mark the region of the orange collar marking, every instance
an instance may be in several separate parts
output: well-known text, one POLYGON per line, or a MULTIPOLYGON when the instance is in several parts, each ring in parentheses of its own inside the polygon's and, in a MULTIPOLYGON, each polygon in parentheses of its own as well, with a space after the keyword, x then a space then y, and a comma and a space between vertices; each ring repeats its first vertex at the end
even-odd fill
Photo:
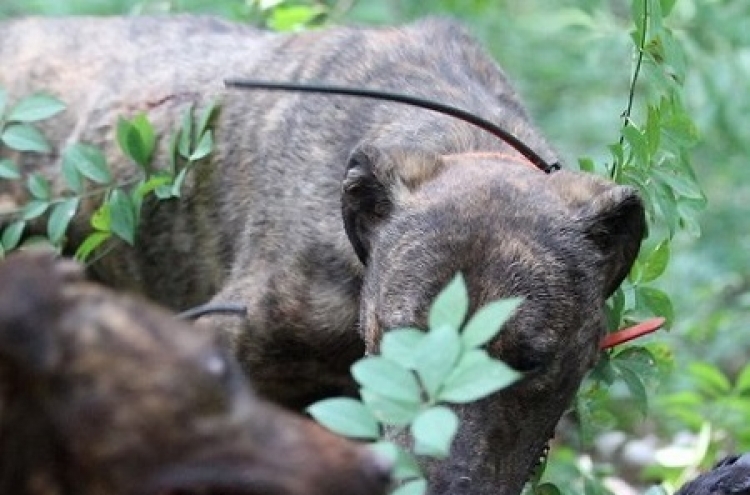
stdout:
POLYGON ((473 152, 456 153, 441 155, 446 159, 456 159, 464 157, 473 158, 485 158, 496 159, 518 163, 534 168, 536 170, 542 171, 530 161, 520 156, 514 154, 499 152, 488 152, 477 151, 473 152))

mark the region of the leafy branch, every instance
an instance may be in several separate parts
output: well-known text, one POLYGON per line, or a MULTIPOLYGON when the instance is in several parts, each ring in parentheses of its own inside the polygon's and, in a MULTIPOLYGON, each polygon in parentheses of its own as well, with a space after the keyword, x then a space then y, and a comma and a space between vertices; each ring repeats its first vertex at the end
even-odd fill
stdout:
MULTIPOLYGON (((664 21, 676 3, 672 0, 633 0, 631 4, 632 25, 631 38, 636 55, 619 139, 608 147, 611 155, 611 163, 598 168, 590 158, 579 159, 580 168, 587 171, 603 170, 616 182, 637 188, 643 198, 649 224, 649 234, 627 279, 607 303, 608 327, 613 330, 655 315, 664 316, 671 327, 675 317, 671 300, 665 292, 653 285, 665 272, 669 265, 672 241, 678 230, 699 236, 698 215, 706 201, 690 161, 690 150, 698 140, 696 127, 682 101, 687 65, 682 47, 664 21)), ((579 391, 574 407, 578 420, 580 434, 584 442, 590 442, 598 431, 612 428, 622 416, 622 408, 617 406, 623 399, 613 400, 609 388, 619 381, 629 393, 627 400, 635 406, 631 409, 642 416, 647 414, 652 391, 673 366, 672 352, 666 345, 653 343, 645 346, 637 345, 605 353, 579 391)), ((596 484, 596 480, 585 477, 587 491, 596 484)), ((554 489, 559 493, 561 489, 547 483, 544 490, 554 489)), ((532 494, 542 494, 532 486, 532 494)))
MULTIPOLYGON (((648 5, 648 1, 643 1, 643 14, 642 21, 639 26, 640 32, 639 40, 637 44, 637 56, 635 68, 632 75, 631 82, 629 87, 627 105, 625 110, 622 115, 623 123, 619 140, 619 145, 624 145, 625 137, 624 128, 629 125, 636 93, 636 84, 638 80, 643 60, 646 43, 646 35, 647 31, 646 27, 649 16, 648 5)), ((617 168, 614 163, 609 176, 614 180, 617 175, 617 168)))
POLYGON ((451 444, 459 426, 459 418, 446 404, 461 404, 476 401, 514 383, 521 376, 501 361, 491 358, 482 347, 495 337, 520 303, 520 298, 492 302, 481 308, 464 324, 468 314, 469 298, 463 277, 459 274, 441 291, 430 308, 428 332, 412 328, 389 330, 382 339, 380 355, 362 358, 352 366, 352 375, 359 384, 361 400, 342 398, 326 399, 310 406, 308 411, 316 420, 336 433, 353 438, 374 441, 373 448, 393 461, 395 466, 394 476, 402 484, 392 495, 421 495, 426 489, 426 482, 414 455, 444 458, 448 456, 451 444), (413 454, 385 438, 404 437, 411 438, 413 454))
MULTIPOLYGON (((62 189, 55 197, 49 180, 37 173, 30 173, 25 176, 25 187, 30 199, 18 208, 3 210, 0 215, 5 226, 0 233, 0 256, 18 248, 30 222, 48 213, 46 235, 43 240, 57 249, 62 249, 70 223, 78 211, 83 201, 99 198, 101 202, 90 217, 91 231, 76 250, 76 257, 84 261, 105 242, 115 239, 134 245, 143 200, 151 194, 162 200, 178 197, 188 174, 198 163, 209 155, 213 148, 213 135, 210 125, 218 110, 216 103, 211 103, 196 117, 191 106, 184 112, 181 125, 170 137, 169 168, 154 168, 152 164, 157 144, 155 130, 144 114, 137 115, 129 120, 120 117, 117 123, 117 142, 120 149, 139 172, 133 179, 118 181, 112 172, 105 156, 99 148, 81 143, 72 144, 63 150, 61 163, 62 189)), ((3 117, 6 99, 5 91, 0 90, 0 143, 17 152, 48 153, 52 148, 34 123, 53 117, 66 108, 64 104, 52 96, 37 94, 22 99, 3 117)), ((15 163, 8 158, 0 161, 0 180, 21 181, 24 176, 15 163)))

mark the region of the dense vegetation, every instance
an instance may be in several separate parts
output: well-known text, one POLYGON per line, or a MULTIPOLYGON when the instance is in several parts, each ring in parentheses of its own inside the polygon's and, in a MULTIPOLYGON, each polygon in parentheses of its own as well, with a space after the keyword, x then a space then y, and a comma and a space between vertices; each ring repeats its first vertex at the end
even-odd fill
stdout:
POLYGON ((744 25, 750 13, 750 4, 740 0, 625 1, 563 0, 551 4, 538 0, 439 0, 424 3, 417 0, 299 2, 224 0, 131 1, 127 0, 5 0, 0 7, 0 15, 93 13, 98 14, 193 11, 211 12, 277 29, 309 28, 327 22, 397 23, 428 14, 447 14, 463 19, 486 44, 517 83, 536 120, 572 167, 590 168, 641 188, 651 204, 652 232, 639 265, 624 290, 612 301, 613 324, 655 313, 670 317, 671 331, 651 337, 644 347, 631 348, 599 369, 597 377, 584 387, 581 401, 553 452, 546 477, 574 492, 581 482, 588 493, 600 493, 599 476, 620 471, 620 466, 583 462, 601 432, 619 429, 630 438, 653 436, 659 439, 652 469, 634 474, 636 480, 663 479, 678 483, 698 465, 706 466, 727 451, 750 450, 750 367, 746 366, 750 343, 750 239, 743 200, 748 194, 750 171, 744 163, 750 147, 744 116, 750 111, 750 95, 742 85, 750 79, 750 33, 744 25), (672 437, 679 432, 693 433, 685 445, 673 445, 672 437), (631 85, 639 57, 638 46, 645 55, 635 87, 631 85), (634 97, 631 118, 623 121, 632 88, 634 97), (641 5, 651 6, 652 12, 638 11, 641 5), (598 386, 616 377, 611 387, 598 386))

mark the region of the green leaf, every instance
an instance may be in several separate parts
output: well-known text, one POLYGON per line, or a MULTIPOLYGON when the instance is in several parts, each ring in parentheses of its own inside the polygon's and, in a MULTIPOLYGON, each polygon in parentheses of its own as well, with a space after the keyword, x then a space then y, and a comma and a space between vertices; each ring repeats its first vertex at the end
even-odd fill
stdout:
POLYGON ((658 108, 650 104, 648 107, 644 133, 648 148, 648 152, 649 156, 654 156, 659 149, 661 141, 661 114, 658 108))
POLYGON ((591 158, 579 158, 578 162, 579 166, 580 171, 590 172, 589 173, 593 172, 595 168, 595 164, 591 158))
POLYGON ((147 180, 138 186, 137 190, 137 194, 141 196, 141 197, 145 197, 152 192, 158 188, 162 186, 170 185, 172 181, 171 177, 165 174, 155 173, 157 174, 153 175, 147 180))
POLYGON ((618 366, 618 371, 620 376, 626 385, 632 396, 639 410, 644 417, 647 415, 648 407, 648 395, 643 380, 632 370, 622 364, 618 366))
POLYGON ((543 483, 539 485, 534 489, 533 494, 536 495, 562 495, 561 491, 557 486, 552 483, 546 482, 548 483, 543 483))
POLYGON ((98 231, 107 232, 111 232, 111 223, 110 206, 106 203, 102 203, 93 214, 90 220, 91 226, 98 231))
POLYGON ((191 105, 183 112, 182 122, 179 133, 179 137, 177 145, 179 155, 188 160, 191 153, 191 148, 193 137, 193 106, 191 105))
POLYGON ((644 134, 632 124, 627 124, 622 130, 622 134, 626 142, 630 145, 630 149, 635 160, 635 166, 639 168, 647 166, 649 162, 648 147, 644 134))
POLYGON ((130 245, 134 245, 136 230, 136 216, 132 202, 128 194, 120 189, 113 189, 107 202, 109 206, 109 210, 111 221, 111 232, 122 239, 130 245))
POLYGON ((44 214, 49 206, 49 202, 45 201, 35 200, 31 200, 25 204, 22 210, 21 218, 24 220, 30 220, 38 217, 44 214))
POLYGON ((140 166, 145 173, 149 174, 149 165, 155 146, 155 134, 152 126, 144 114, 140 114, 129 121, 121 117, 117 121, 117 140, 120 147, 125 154, 140 166))
POLYGON ((415 349, 414 363, 422 384, 430 398, 434 398, 443 383, 455 366, 462 350, 461 341, 457 329, 448 325, 443 325, 436 328, 431 328, 415 349))
POLYGON ((666 409, 698 409, 703 404, 704 400, 696 391, 691 390, 689 391, 679 392, 667 395, 667 396, 659 398, 660 405, 666 409))
POLYGON ((672 192, 676 195, 692 199, 703 199, 703 193, 695 180, 689 177, 677 173, 673 171, 655 169, 652 173, 654 178, 671 188, 672 192))
POLYGON ((427 481, 424 479, 417 479, 405 483, 393 491, 390 495, 424 495, 426 491, 427 487, 427 481))
POLYGON ((197 161, 209 155, 213 148, 213 143, 212 132, 208 129, 201 137, 198 144, 193 152, 189 156, 189 161, 197 161))
POLYGON ((137 116, 131 121, 138 134, 142 147, 137 155, 137 162, 145 169, 147 169, 156 146, 156 134, 153 126, 144 113, 138 114, 137 116))
POLYGON ((465 403, 474 401, 487 396, 510 385, 522 376, 501 361, 491 359, 484 350, 473 350, 464 354, 456 367, 446 380, 443 387, 438 396, 440 400, 456 403, 465 403))
POLYGON ((217 116, 219 107, 217 101, 213 100, 203 109, 197 123, 195 131, 196 131, 196 135, 203 136, 215 117, 217 116))
POLYGON ((670 233, 670 236, 673 236, 679 223, 679 216, 676 207, 676 199, 673 191, 669 186, 657 181, 653 181, 652 191, 654 200, 662 214, 662 220, 666 223, 670 233))
POLYGON ((621 183, 621 174, 623 169, 624 161, 624 154, 623 145, 616 143, 607 146, 613 159, 613 163, 614 173, 611 174, 612 179, 617 183, 621 183))
POLYGON ((69 168, 71 166, 78 170, 82 175, 96 183, 101 184, 108 184, 112 182, 113 178, 105 159, 104 155, 100 149, 89 145, 81 144, 73 144, 66 149, 63 155, 63 161, 70 160, 69 168))
POLYGON ((412 424, 411 429, 415 444, 414 449, 416 454, 423 455, 427 455, 438 458, 445 458, 449 456, 451 444, 458 429, 459 422, 455 413, 449 408, 442 406, 437 406, 424 411, 417 416, 412 424))
POLYGON ((602 484, 600 480, 586 477, 584 480, 584 495, 609 495, 607 490, 602 484))
POLYGON ((22 99, 11 109, 7 119, 8 121, 25 122, 33 122, 42 120, 53 116, 65 109, 65 104, 53 96, 45 94, 35 94, 22 99))
POLYGON ((409 424, 420 411, 420 404, 413 402, 407 402, 395 400, 376 393, 366 388, 360 388, 360 395, 363 402, 377 419, 379 422, 390 425, 401 426, 409 424))
POLYGON ((179 197, 179 191, 177 191, 177 196, 175 196, 175 189, 176 189, 174 184, 170 184, 166 185, 160 185, 155 188, 154 191, 155 196, 160 200, 167 200, 175 197, 179 197))
MULTIPOLYGON (((735 389, 738 393, 743 394, 750 391, 750 364, 746 364, 740 372, 735 382, 735 389)), ((5 244, 4 240, 3 242, 4 246, 5 244)))
POLYGON ((20 171, 13 161, 9 159, 0 159, 0 179, 17 180, 21 178, 21 174, 20 171))
POLYGON ((689 369, 691 376, 695 379, 697 387, 707 395, 711 397, 720 397, 728 394, 731 390, 731 384, 729 380, 722 372, 722 371, 712 364, 700 362, 694 362, 689 364, 689 369))
POLYGON ((690 117, 684 112, 672 113, 663 119, 663 135, 665 139, 668 139, 677 146, 688 148, 693 146, 699 140, 699 133, 695 124, 690 117))
POLYGON ((380 356, 374 356, 358 360, 351 368, 352 375, 361 386, 367 388, 384 397, 406 402, 419 403, 421 398, 421 392, 415 376, 408 370, 396 363, 380 356))
POLYGON ((8 252, 16 248, 20 241, 27 222, 20 220, 22 221, 17 221, 10 224, 4 228, 0 237, 0 242, 6 252, 8 252))
POLYGON ((132 158, 130 149, 132 144, 131 141, 138 138, 137 134, 132 123, 128 120, 121 116, 119 116, 116 125, 116 139, 119 147, 128 157, 132 158))
POLYGON ((514 298, 491 302, 478 310, 465 326, 461 335, 461 340, 466 348, 478 347, 485 344, 498 334, 500 330, 516 310, 523 300, 520 298, 514 298))
POLYGON ((29 174, 27 181, 27 189, 35 199, 43 201, 49 201, 51 197, 51 187, 49 183, 45 178, 38 174, 29 174))
POLYGON ((307 412, 318 422, 332 431, 350 438, 365 439, 379 439, 380 431, 377 421, 366 407, 356 400, 349 398, 334 398, 317 402, 307 408, 307 412))
POLYGON ((170 136, 167 148, 168 166, 167 170, 163 171, 167 173, 167 175, 173 177, 177 171, 179 154, 178 149, 178 144, 180 139, 181 133, 180 129, 176 129, 170 136))
POLYGON ((600 381, 609 386, 615 381, 616 377, 615 369, 612 364, 612 360, 608 353, 603 353, 591 372, 591 376, 596 380, 600 381))
POLYGON ((321 14, 326 11, 319 6, 299 5, 293 5, 291 6, 281 6, 274 9, 268 21, 268 26, 275 31, 295 31, 303 28, 321 14))
POLYGON ((57 245, 62 241, 66 231, 78 208, 80 199, 78 197, 74 197, 57 204, 53 207, 48 220, 47 229, 47 234, 52 244, 57 245))
POLYGON ((427 334, 421 330, 412 328, 404 328, 390 330, 385 333, 382 339, 380 349, 381 355, 393 361, 398 363, 406 369, 415 369, 416 365, 414 357, 415 351, 422 340, 427 334))
POLYGON ((633 0, 631 3, 631 17, 633 21, 635 29, 633 36, 636 46, 638 46, 640 40, 643 36, 643 30, 646 28, 645 23, 645 14, 643 0, 633 0))
POLYGON ((671 327, 674 321, 674 311, 672 303, 669 297, 664 291, 651 287, 642 286, 637 288, 637 296, 649 309, 653 314, 664 317, 667 320, 665 326, 667 328, 671 327))
POLYGON ((72 161, 63 157, 62 164, 62 175, 68 188, 76 194, 82 194, 84 190, 84 182, 82 174, 78 170, 72 161))
MULTIPOLYGON (((660 0, 662 15, 665 17, 669 16, 677 0, 660 0)), ((643 495, 652 495, 647 493, 643 495)))
POLYGON ((47 141, 38 129, 29 124, 22 123, 8 125, 0 136, 0 140, 11 149, 23 152, 33 152, 46 153, 51 151, 51 148, 47 141))
POLYGON ((111 237, 110 232, 95 232, 88 235, 78 248, 74 256, 78 261, 85 261, 95 249, 96 249, 111 237))
POLYGON ((607 328, 612 329, 619 328, 622 318, 625 302, 625 295, 622 286, 615 291, 615 293, 608 299, 606 308, 607 316, 607 328))
POLYGON ((576 416, 580 422, 579 427, 581 437, 584 442, 592 442, 597 425, 612 425, 616 424, 613 417, 606 411, 606 406, 609 402, 609 396, 603 388, 598 388, 589 390, 584 394, 578 394, 575 399, 574 408, 575 406, 576 416))
MULTIPOLYGON (((164 188, 168 191, 169 195, 168 197, 181 197, 181 190, 188 172, 192 167, 186 166, 178 173, 173 183, 170 188, 164 188)), ((161 199, 168 199, 161 196, 157 188, 157 196, 161 199)))
MULTIPOLYGON (((660 369, 657 365, 657 358, 649 349, 639 346, 628 346, 614 356, 613 360, 620 367, 625 367, 629 369, 639 376, 644 383, 651 381, 656 382, 659 378, 660 369)), ((667 356, 660 359, 667 360, 667 356)))
POLYGON ((469 301, 467 289, 462 275, 459 272, 451 281, 437 296, 433 302, 429 312, 429 324, 430 328, 436 328, 446 324, 456 329, 460 328, 466 317, 469 305, 469 301))
POLYGON ((645 283, 650 282, 660 277, 664 272, 668 264, 670 256, 670 241, 666 239, 659 243, 656 247, 645 260, 640 274, 639 281, 641 283, 645 283))

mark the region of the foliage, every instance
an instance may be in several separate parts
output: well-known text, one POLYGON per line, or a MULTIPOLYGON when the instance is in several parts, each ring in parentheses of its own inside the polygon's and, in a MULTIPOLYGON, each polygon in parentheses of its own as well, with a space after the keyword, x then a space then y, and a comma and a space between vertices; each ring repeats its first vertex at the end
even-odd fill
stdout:
MULTIPOLYGON (((45 153, 51 150, 50 145, 35 124, 53 116, 65 109, 64 104, 52 96, 45 94, 35 94, 19 100, 15 105, 8 106, 7 93, 0 87, 0 144, 16 152, 45 153)), ((16 248, 21 241, 27 222, 41 216, 51 208, 47 229, 50 240, 54 243, 59 242, 67 225, 78 207, 78 202, 66 199, 53 201, 51 188, 49 182, 39 174, 31 173, 26 179, 25 187, 30 195, 30 200, 11 218, 11 222, 0 233, 0 256, 16 248)), ((0 164, 0 180, 17 181, 23 180, 23 176, 17 164, 10 159, 1 159, 0 164)), ((8 216, 9 212, 2 211, 3 216, 8 216)))
POLYGON ((362 358, 352 366, 352 374, 360 386, 360 400, 345 398, 326 399, 310 406, 308 411, 315 419, 335 432, 352 438, 377 441, 372 447, 394 461, 396 478, 403 484, 393 493, 399 495, 418 495, 424 492, 427 484, 413 455, 387 439, 408 434, 413 445, 413 454, 438 458, 447 458, 452 440, 459 427, 459 421, 454 412, 443 404, 458 404, 476 401, 512 384, 521 376, 502 362, 490 357, 482 347, 495 337, 520 303, 520 298, 492 302, 481 308, 465 323, 469 305, 468 294, 463 278, 459 273, 437 296, 430 309, 428 331, 411 328, 389 330, 383 337, 380 355, 362 358))
MULTIPOLYGON (((185 111, 181 125, 171 137, 169 151, 170 164, 168 168, 153 169, 152 161, 157 144, 157 137, 151 124, 143 113, 128 120, 120 118, 117 123, 117 142, 122 152, 141 172, 136 179, 118 183, 102 151, 96 147, 82 143, 73 143, 62 151, 61 172, 65 189, 55 194, 48 180, 39 173, 28 174, 25 180, 29 198, 17 211, 2 211, 3 220, 7 225, 0 234, 0 256, 18 248, 29 223, 48 213, 46 235, 41 239, 60 251, 65 246, 67 228, 83 202, 95 200, 101 201, 89 219, 92 230, 76 249, 76 257, 84 261, 98 248, 113 237, 132 245, 134 244, 143 201, 152 193, 161 200, 179 197, 181 189, 189 172, 213 150, 213 135, 210 125, 217 111, 216 103, 211 103, 195 118, 192 106, 185 111)), ((21 99, 9 109, 6 116, 0 118, 0 141, 9 148, 18 152, 49 153, 52 148, 34 123, 53 117, 65 108, 63 103, 50 95, 36 94, 21 99)), ((2 159, 0 163, 0 181, 22 181, 24 177, 17 165, 11 159, 2 159)), ((5 92, 0 89, 0 112, 5 106, 5 92)))
MULTIPOLYGON (((705 198, 696 180, 689 158, 689 150, 696 142, 698 132, 682 102, 681 95, 685 77, 686 63, 679 43, 664 22, 664 17, 673 6, 674 2, 655 0, 632 0, 633 29, 632 36, 636 51, 636 61, 619 141, 609 146, 613 161, 605 166, 607 174, 617 182, 638 187, 644 200, 650 225, 650 235, 627 280, 608 303, 610 326, 615 327, 654 314, 667 317, 667 325, 673 324, 674 316, 671 300, 666 293, 650 284, 663 274, 669 261, 671 240, 679 227, 695 234, 699 233, 696 212, 705 205, 705 198), (639 75, 648 81, 645 110, 639 122, 633 115, 634 102, 639 75)), ((651 375, 649 366, 654 367, 658 358, 644 347, 617 353, 602 360, 593 376, 596 381, 610 382, 615 375, 625 382, 640 411, 645 415, 647 408, 647 395, 645 383, 651 375)), ((588 382, 583 389, 584 403, 587 391, 595 395, 599 384, 588 382)), ((597 168, 592 159, 581 159, 582 168, 593 171, 597 168)))

